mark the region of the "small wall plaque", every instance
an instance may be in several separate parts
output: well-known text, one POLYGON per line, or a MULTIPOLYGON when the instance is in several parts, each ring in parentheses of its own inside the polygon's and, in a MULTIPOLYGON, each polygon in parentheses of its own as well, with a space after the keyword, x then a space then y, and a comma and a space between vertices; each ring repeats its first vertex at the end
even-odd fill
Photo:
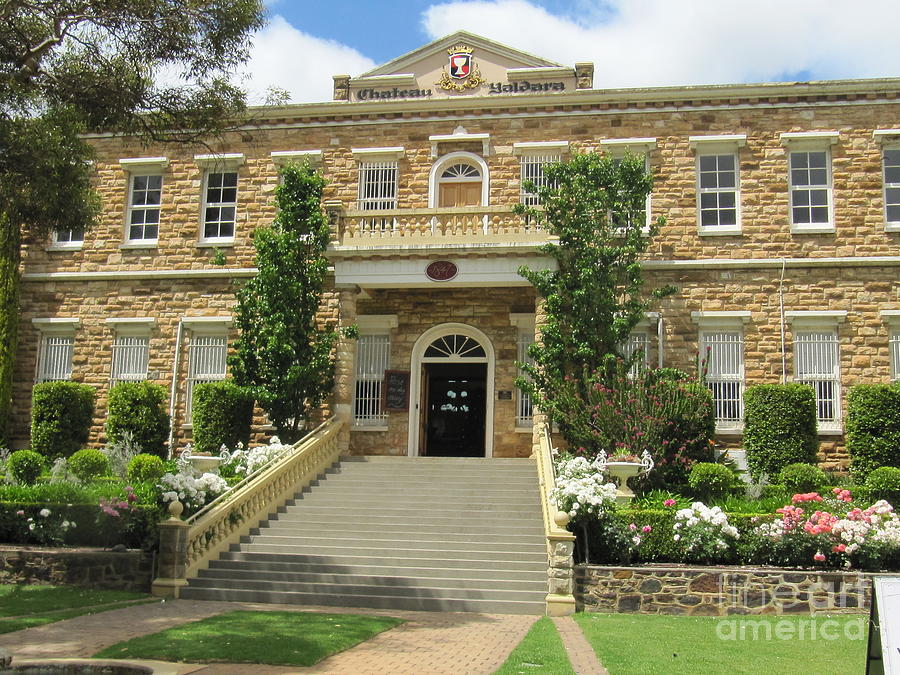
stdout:
POLYGON ((451 280, 457 276, 458 272, 458 268, 456 264, 451 261, 435 261, 426 266, 425 274, 430 280, 439 282, 451 280))
POLYGON ((498 400, 512 400, 512 390, 498 390, 498 400))

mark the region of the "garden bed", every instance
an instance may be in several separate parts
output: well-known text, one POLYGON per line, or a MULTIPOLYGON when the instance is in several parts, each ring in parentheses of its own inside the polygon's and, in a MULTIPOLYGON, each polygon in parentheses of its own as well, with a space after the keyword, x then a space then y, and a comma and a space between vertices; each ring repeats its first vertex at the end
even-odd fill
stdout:
POLYGON ((872 579, 881 574, 873 573, 729 566, 713 567, 662 564, 630 567, 583 565, 576 566, 576 599, 580 609, 589 612, 605 612, 713 616, 765 614, 868 613, 870 604, 872 579))

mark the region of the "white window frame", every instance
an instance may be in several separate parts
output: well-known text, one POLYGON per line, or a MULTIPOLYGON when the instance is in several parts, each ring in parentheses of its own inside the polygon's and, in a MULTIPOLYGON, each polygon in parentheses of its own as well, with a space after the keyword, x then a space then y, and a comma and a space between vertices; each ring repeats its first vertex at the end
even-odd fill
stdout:
MULTIPOLYGON (((149 246, 156 246, 159 238, 159 230, 161 223, 161 204, 164 180, 162 173, 129 173, 128 206, 126 210, 125 237, 126 243, 130 245, 149 246), (134 200, 136 188, 136 183, 139 178, 145 178, 149 180, 153 178, 159 178, 159 184, 160 202, 154 205, 142 204, 135 204, 134 200), (145 234, 148 225, 146 221, 137 225, 132 222, 133 216, 138 212, 142 212, 146 219, 146 213, 156 211, 156 237, 132 237, 132 227, 140 226, 145 234)), ((151 192, 149 185, 141 192, 151 192)))
MULTIPOLYGON (((529 347, 536 342, 536 336, 535 315, 530 313, 512 313, 510 317, 510 324, 516 327, 516 334, 517 362, 522 363, 533 363, 528 352, 529 347)), ((529 394, 516 387, 516 405, 515 426, 517 431, 528 432, 533 428, 534 406, 529 394)), ((517 377, 523 373, 517 367, 516 372, 517 377)))
POLYGON ((399 182, 399 161, 406 151, 402 146, 379 148, 352 148, 351 153, 357 162, 357 180, 358 184, 357 209, 365 211, 393 210, 398 208, 399 182), (373 197, 370 193, 373 188, 381 186, 373 197))
POLYGON ((51 238, 51 243, 46 249, 52 251, 63 251, 78 250, 83 248, 85 232, 83 228, 74 229, 74 228, 56 228, 52 231, 51 238), (62 238, 63 232, 67 235, 62 238))
POLYGON ((241 153, 195 155, 194 160, 203 171, 201 186, 202 193, 200 203, 198 245, 203 246, 229 246, 234 244, 237 233, 237 226, 239 219, 238 207, 241 184, 241 178, 239 168, 244 164, 245 156, 241 153), (209 179, 211 174, 229 174, 236 173, 235 194, 235 200, 231 202, 208 202, 209 179), (232 222, 232 234, 228 236, 221 236, 221 224, 228 221, 217 220, 219 232, 218 236, 206 236, 206 211, 208 207, 225 208, 234 208, 234 218, 232 222))
POLYGON ((835 232, 835 226, 832 151, 832 146, 837 143, 840 134, 836 131, 812 132, 797 132, 781 133, 780 138, 787 151, 788 200, 789 220, 791 224, 791 232, 795 234, 829 234, 835 232), (824 190, 826 197, 828 217, 827 222, 805 223, 797 223, 794 219, 794 195, 804 192, 822 191, 824 190), (793 179, 793 164, 795 156, 805 153, 824 153, 825 157, 826 183, 822 184, 808 185, 795 185, 793 179))
POLYGON ((162 192, 164 188, 165 180, 163 174, 169 163, 167 157, 137 157, 135 158, 122 158, 118 161, 127 176, 127 185, 126 204, 123 242, 120 248, 140 248, 153 247, 158 244, 159 233, 162 217, 162 192), (132 211, 146 211, 153 210, 153 206, 134 204, 134 189, 135 177, 141 177, 160 176, 160 201, 155 207, 158 214, 157 223, 157 236, 153 238, 131 238, 131 232, 132 211))
POLYGON ((110 373, 110 387, 122 382, 131 381, 143 381, 149 379, 149 358, 150 334, 155 323, 155 319, 147 317, 138 318, 108 318, 106 321, 113 331, 112 354, 110 373))
POLYGON ((890 376, 892 381, 896 382, 900 382, 900 309, 895 310, 882 310, 881 315, 882 319, 885 323, 888 331, 888 346, 890 362, 890 376))
POLYGON ((569 151, 569 141, 546 141, 544 142, 519 142, 513 144, 513 151, 520 159, 520 203, 529 206, 540 206, 540 199, 537 194, 526 191, 524 184, 526 180, 530 180, 538 186, 544 186, 549 185, 544 176, 543 168, 546 164, 562 162, 569 151))
POLYGON ((793 381, 810 385, 816 393, 816 405, 818 433, 822 435, 838 434, 842 433, 842 408, 840 339, 838 325, 846 319, 847 312, 838 310, 826 311, 806 311, 799 310, 785 312, 785 317, 790 324, 793 335, 792 345, 793 365, 793 381), (813 370, 804 362, 808 359, 831 360, 830 368, 818 367, 815 372, 800 372, 813 370), (827 401, 822 398, 822 393, 830 384, 832 395, 827 401), (831 415, 821 414, 830 405, 831 415))
POLYGON ((696 154, 696 186, 697 194, 696 205, 698 234, 702 236, 724 236, 740 234, 742 230, 742 215, 740 169, 740 148, 746 146, 746 135, 741 134, 725 135, 693 136, 689 137, 689 141, 696 154), (734 194, 735 208, 735 224, 721 225, 703 225, 702 195, 712 193, 721 194, 730 192, 734 194), (703 157, 721 157, 732 156, 734 163, 734 188, 704 188, 701 184, 702 173, 701 168, 703 157))
MULTIPOLYGON (((601 150, 608 153, 615 159, 622 159, 629 153, 644 157, 646 171, 651 172, 650 153, 657 148, 657 139, 653 137, 604 139, 599 142, 601 150)), ((641 232, 647 236, 652 221, 652 193, 647 196, 645 207, 645 222, 641 232)))
POLYGON ((187 376, 185 382, 185 427, 192 427, 192 401, 193 389, 196 384, 224 380, 227 375, 227 363, 229 330, 231 323, 231 317, 184 317, 181 324, 190 331, 187 347, 187 376), (223 367, 213 370, 207 367, 219 364, 223 367), (208 352, 199 356, 198 348, 208 352), (221 355, 216 355, 212 350, 221 351, 221 355))
POLYGON ((384 376, 384 371, 390 368, 391 358, 391 330, 398 326, 398 315, 358 315, 355 322, 360 331, 360 337, 357 343, 354 371, 352 421, 353 429, 367 431, 386 431, 388 427, 388 414, 382 408, 382 387, 384 376), (361 400, 359 396, 361 382, 365 382, 370 395, 361 400))
POLYGON ((888 181, 887 174, 887 162, 886 153, 890 152, 900 154, 900 129, 878 129, 873 132, 873 138, 881 144, 882 188, 883 202, 884 206, 885 232, 900 232, 900 197, 894 202, 889 202, 888 190, 895 190, 900 195, 900 181, 888 181), (891 206, 897 210, 897 217, 892 220, 889 216, 888 211, 891 206))
POLYGON ((716 434, 742 434, 744 426, 744 392, 746 388, 745 367, 745 352, 744 325, 751 319, 751 312, 743 310, 735 311, 692 311, 692 319, 699 327, 699 346, 701 374, 704 383, 713 393, 716 418, 716 434), (737 412, 726 417, 721 414, 723 410, 736 404, 737 412), (718 396, 722 393, 737 384, 733 396, 725 398, 718 396), (712 372, 711 364, 719 367, 714 369, 722 372, 712 372))
POLYGON ((80 325, 80 320, 68 318, 34 318, 32 323, 39 332, 39 343, 35 374, 35 383, 70 380, 72 376, 75 338, 76 332, 80 325))

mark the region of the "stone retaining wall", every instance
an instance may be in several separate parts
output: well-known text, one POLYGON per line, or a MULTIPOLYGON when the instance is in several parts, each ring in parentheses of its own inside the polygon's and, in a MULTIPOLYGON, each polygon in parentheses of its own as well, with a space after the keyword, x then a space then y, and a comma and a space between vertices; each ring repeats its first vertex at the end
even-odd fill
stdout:
POLYGON ((21 584, 53 584, 143 592, 149 592, 152 578, 153 555, 139 550, 114 551, 90 549, 23 548, 5 546, 0 548, 0 583, 21 584))
POLYGON ((576 598, 580 609, 590 612, 608 612, 714 616, 755 614, 812 613, 868 613, 871 595, 872 578, 880 575, 855 572, 828 572, 763 568, 715 568, 667 566, 629 567, 604 567, 579 565, 576 569, 576 598))

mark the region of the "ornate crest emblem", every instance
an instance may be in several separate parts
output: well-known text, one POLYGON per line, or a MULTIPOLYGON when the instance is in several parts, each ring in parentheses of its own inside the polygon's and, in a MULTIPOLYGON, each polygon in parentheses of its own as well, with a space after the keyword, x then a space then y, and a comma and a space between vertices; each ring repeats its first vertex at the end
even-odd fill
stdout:
POLYGON ((472 56, 473 48, 460 44, 447 49, 449 57, 449 74, 446 68, 442 70, 441 79, 435 84, 445 90, 461 92, 467 89, 474 89, 485 82, 472 56))

